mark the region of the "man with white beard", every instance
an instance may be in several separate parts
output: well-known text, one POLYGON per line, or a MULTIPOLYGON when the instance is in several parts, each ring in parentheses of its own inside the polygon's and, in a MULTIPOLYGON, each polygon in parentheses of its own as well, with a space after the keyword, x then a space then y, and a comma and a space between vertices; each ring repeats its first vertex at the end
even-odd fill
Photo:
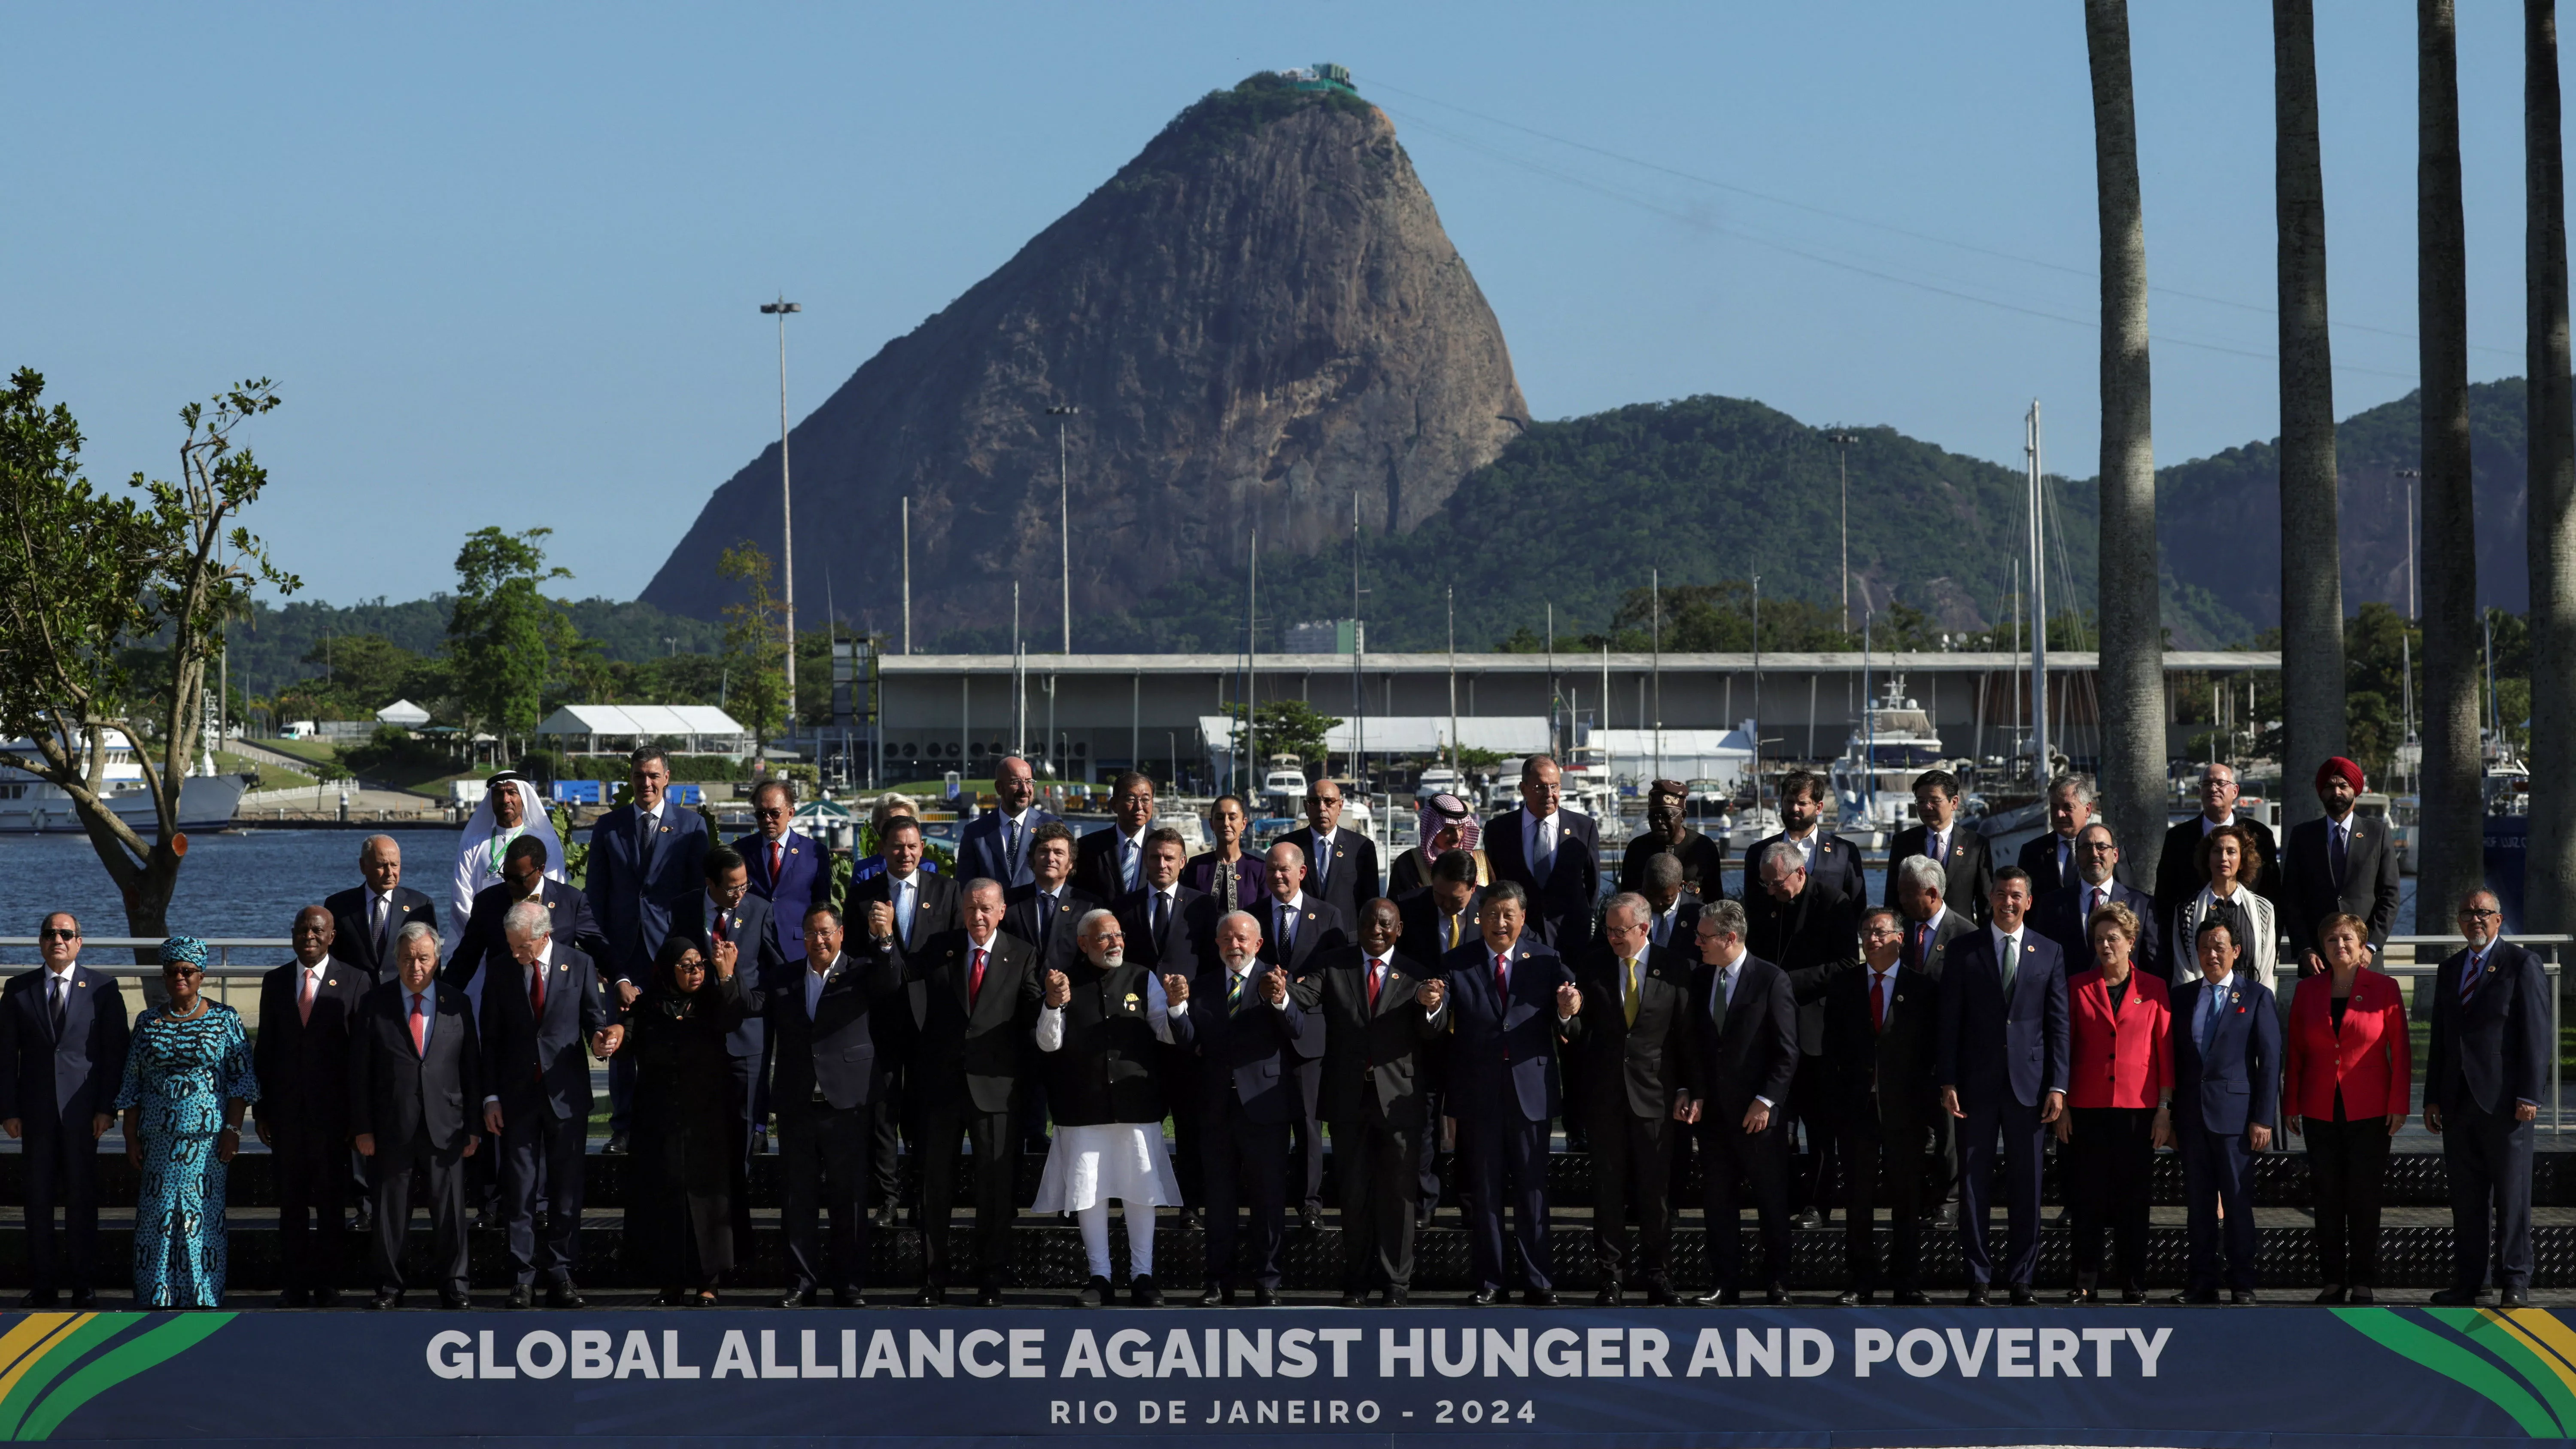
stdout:
POLYGON ((1111 1291, 1107 1202, 1119 1200, 1130 1244, 1132 1302, 1157 1307, 1162 1297, 1152 1278, 1155 1209, 1182 1202, 1160 1126, 1168 1108, 1152 1068, 1161 1046, 1191 1042, 1186 1013, 1188 980, 1178 975, 1157 979, 1145 965, 1128 959, 1119 919, 1108 910, 1093 910, 1077 928, 1081 959, 1068 971, 1048 970, 1035 1038, 1043 1062, 1054 1131, 1034 1209, 1041 1213, 1071 1212, 1078 1218, 1090 1273, 1079 1300, 1086 1308, 1106 1305, 1111 1291))

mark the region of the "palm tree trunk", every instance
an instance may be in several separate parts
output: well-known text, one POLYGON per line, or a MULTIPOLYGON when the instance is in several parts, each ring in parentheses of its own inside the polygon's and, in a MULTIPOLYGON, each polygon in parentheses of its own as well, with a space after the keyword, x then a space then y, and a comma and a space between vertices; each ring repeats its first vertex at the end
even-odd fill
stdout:
POLYGON ((2165 708, 2152 446, 2146 268, 2126 0, 2087 0, 2085 12, 2094 111, 2101 260, 2101 418, 2099 593, 2101 652, 2098 678, 2103 726, 2103 765, 2098 782, 2104 811, 2134 868, 2151 880, 2165 820, 2165 708))
POLYGON ((2418 0, 2419 103, 2418 234, 2425 714, 2422 807, 2423 852, 2417 895, 2417 925, 2427 932, 2447 931, 2460 901, 2482 882, 2479 706, 2478 679, 2480 648, 2466 358, 2465 235, 2462 194, 2454 0, 2418 0))
POLYGON ((2576 915, 2576 781, 2569 777, 2576 764, 2576 411, 2571 411, 2568 259, 2555 0, 2526 0, 2526 93, 2528 474, 2527 551, 2530 585, 2533 783, 2525 887, 2525 930, 2563 933, 2576 915))
POLYGON ((2287 823, 2317 817, 2322 807, 2303 781, 2321 760, 2347 752, 2346 684, 2340 571, 2338 482, 2328 319, 2326 240, 2320 150, 2312 0, 2275 0, 2276 186, 2279 312, 2281 565, 2286 754, 2282 792, 2287 823))

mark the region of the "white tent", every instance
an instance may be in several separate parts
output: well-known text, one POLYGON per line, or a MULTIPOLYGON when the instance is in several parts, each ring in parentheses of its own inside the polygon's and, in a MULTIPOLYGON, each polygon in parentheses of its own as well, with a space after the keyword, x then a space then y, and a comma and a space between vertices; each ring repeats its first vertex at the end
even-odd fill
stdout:
MULTIPOLYGON (((1362 721, 1346 720, 1326 732, 1326 748, 1331 754, 1346 755, 1361 743, 1369 754, 1430 755, 1449 747, 1452 719, 1444 715, 1371 717, 1362 721)), ((1548 720, 1542 716, 1460 716, 1455 722, 1458 741, 1466 748, 1519 757, 1548 749, 1548 720)), ((1226 716, 1205 716, 1198 721, 1211 750, 1221 753, 1231 748, 1237 720, 1226 716)))
POLYGON ((407 728, 414 728, 428 724, 432 718, 428 711, 405 699, 399 699, 391 704, 377 711, 374 717, 379 723, 395 725, 407 728))
POLYGON ((1753 739, 1748 729, 1594 729, 1586 732, 1582 743, 1599 752, 1601 766, 1613 776, 1642 780, 1657 776, 1683 780, 1710 779, 1727 788, 1741 782, 1753 759, 1753 739))
POLYGON ((538 736, 576 739, 581 753, 599 753, 605 741, 610 748, 628 747, 659 738, 677 739, 683 752, 739 755, 749 752, 749 732, 719 707, 696 705, 683 706, 570 704, 561 707, 537 727, 538 736))

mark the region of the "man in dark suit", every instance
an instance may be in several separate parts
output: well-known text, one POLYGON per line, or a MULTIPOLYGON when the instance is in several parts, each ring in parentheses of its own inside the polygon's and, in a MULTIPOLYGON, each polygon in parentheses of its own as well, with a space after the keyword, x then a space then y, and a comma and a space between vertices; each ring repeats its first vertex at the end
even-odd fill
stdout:
POLYGON ((97 1142, 111 1124, 129 1043, 130 1019, 115 978, 78 966, 81 926, 68 911, 46 915, 37 933, 42 970, 20 973, 0 989, 0 1130, 23 1143, 29 1290, 19 1305, 31 1309, 51 1308, 66 1282, 74 1309, 94 1307, 97 1247, 97 1142), (54 1210, 61 1204, 69 1268, 56 1260, 54 1210))
POLYGON ((357 1151, 374 1164, 374 1266, 378 1290, 370 1306, 385 1310, 401 1305, 405 1290, 399 1261, 408 1231, 415 1176, 424 1180, 435 1245, 433 1261, 443 1307, 468 1309, 468 1262, 461 1162, 475 1153, 485 1094, 484 1060, 472 1007, 463 991, 435 980, 440 940, 435 929, 415 921, 396 934, 395 974, 365 995, 352 1033, 349 1084, 349 1125, 357 1151))
POLYGON ((1903 939, 1901 960, 1904 967, 1938 981, 1955 942, 1977 929, 1968 916, 1949 908, 1945 893, 1947 872, 1927 858, 1919 856, 1906 860, 1890 873, 1899 881, 1897 895, 1903 939))
POLYGON ((1333 1141, 1345 1267, 1342 1306, 1364 1306, 1372 1282, 1384 1283, 1386 1307, 1405 1305, 1413 1267, 1420 1138, 1433 1126, 1424 1102, 1425 1050, 1446 1032, 1445 981, 1425 975, 1398 951, 1403 927, 1396 904, 1380 897, 1361 907, 1358 944, 1317 955, 1292 987, 1307 1017, 1324 1022, 1321 1111, 1333 1141))
POLYGON ((1103 901, 1115 902, 1144 884, 1145 837, 1153 824, 1156 806, 1152 779, 1132 769, 1115 777, 1110 793, 1113 828, 1084 835, 1078 844, 1072 883, 1090 896, 1103 901))
POLYGON ((1166 979, 1175 1041, 1199 1060, 1199 1094, 1186 1105, 1198 1118, 1201 1183, 1206 1219, 1206 1284, 1200 1303, 1207 1306, 1234 1302, 1238 1276, 1250 1277, 1256 1306, 1277 1304, 1290 1128, 1301 1112, 1294 1072, 1294 1047, 1305 1016, 1289 990, 1290 973, 1262 955, 1262 923, 1246 911, 1225 914, 1216 925, 1216 959, 1176 993, 1166 979), (1249 1210, 1251 1261, 1246 1272, 1238 1254, 1238 1201, 1249 1210))
POLYGON ((2283 852, 2281 918, 2300 977, 2316 974, 2326 969, 2316 950, 2316 925, 2327 916, 2341 911, 2365 920, 2371 947, 2383 947, 2401 899, 2399 858, 2386 816, 2363 816, 2353 807, 2366 782, 2358 764, 2341 756, 2327 760, 2318 771, 2315 787, 2325 815, 2293 826, 2283 852))
POLYGON ((2163 953, 2163 935, 2149 896, 2120 879, 2121 852, 2109 824, 2096 818, 2077 833, 2074 876, 2058 890, 2042 897, 2034 913, 2034 926, 2060 948, 2073 971, 2088 969, 2093 956, 2089 936, 2092 913, 2104 904, 2119 904, 2137 915, 2141 924, 2131 955, 2133 965, 2157 975, 2169 975, 2171 966, 2163 953))
POLYGON ((260 1029, 254 1042, 254 1069, 262 1087, 255 1123, 259 1139, 271 1152, 279 1210, 279 1253, 284 1307, 333 1306, 347 1266, 343 1212, 348 1191, 351 1028, 365 994, 376 984, 370 973, 333 957, 334 915, 323 906, 307 906, 294 918, 294 960, 269 971, 260 981, 260 1029))
POLYGON ((1778 908, 1776 901, 1761 888, 1760 863, 1764 851, 1774 842, 1786 842, 1799 851, 1809 880, 1826 889, 1835 900, 1850 902, 1855 910, 1866 898, 1859 851, 1851 842, 1822 830, 1819 824, 1829 790, 1823 779, 1806 770, 1791 770, 1782 777, 1778 802, 1785 830, 1755 842, 1746 853, 1740 898, 1745 906, 1751 942, 1763 938, 1767 917, 1778 908))
POLYGON ((1693 954, 1697 917, 1705 902, 1687 889, 1682 863, 1674 854, 1658 854, 1647 857, 1640 868, 1641 884, 1635 892, 1645 901, 1649 911, 1648 935, 1655 948, 1674 952, 1677 958, 1687 960, 1693 954))
MULTIPOLYGON (((608 811, 592 827, 585 894, 609 948, 603 964, 618 996, 612 1004, 621 1014, 636 1001, 678 909, 702 888, 701 862, 711 837, 699 813, 668 801, 669 770, 665 751, 647 744, 629 755, 632 802, 608 811)), ((634 1058, 622 1056, 610 1060, 611 1134, 604 1152, 625 1152, 635 1074, 634 1058)))
POLYGON ((364 884, 329 895, 322 904, 333 918, 332 956, 367 974, 370 984, 385 978, 390 969, 392 943, 401 926, 415 920, 438 926, 436 909, 428 895, 401 885, 402 863, 400 845, 389 835, 372 835, 362 842, 358 865, 364 884))
MULTIPOLYGON (((1179 833, 1167 826, 1146 831, 1139 871, 1140 887, 1116 899, 1111 908, 1123 934, 1125 958, 1159 976, 1192 977, 1216 959, 1215 929, 1227 907, 1211 894, 1180 883, 1186 848, 1179 833)), ((1201 1113, 1186 1110, 1175 1115, 1174 1171, 1185 1198, 1184 1218, 1201 1203, 1201 1113)), ((1168 1102, 1196 1102, 1201 1094, 1199 1063, 1193 1054, 1178 1049, 1159 1053, 1154 1078, 1168 1102)))
POLYGON ((483 1131, 497 1143, 513 1283, 505 1307, 529 1308, 541 1277, 549 1307, 580 1308, 584 1302, 569 1275, 578 1258, 587 1126, 594 1100, 585 1046, 594 1059, 611 1059, 623 1035, 613 1023, 596 965, 578 949, 552 941, 551 915, 542 904, 521 900, 504 913, 503 926, 514 971, 490 962, 497 975, 486 987, 477 1031, 484 1055, 483 1131), (536 1231, 535 1208, 541 1185, 549 1207, 543 1239, 536 1231))
POLYGON ((2185 1172, 2189 1250, 2187 1287, 2173 1301, 2196 1304, 2219 1303, 2221 1211, 2224 1217, 2227 1283, 2233 1303, 2253 1304, 2258 1237, 2251 1192, 2253 1155, 2268 1148, 2277 1117, 2282 1071, 2281 1018, 2271 992, 2249 972, 2234 970, 2243 947, 2231 939, 2236 917, 2224 913, 2209 917, 2195 944, 2203 975, 2174 989, 2171 999, 2172 1088, 2166 1128, 2175 1141, 2185 1172))
POLYGON ((1562 810, 1562 769, 1547 755, 1532 755, 1524 761, 1520 779, 1521 808, 1488 821, 1482 837, 1494 880, 1518 883, 1528 900, 1528 931, 1533 941, 1559 954, 1578 953, 1590 944, 1600 852, 1596 824, 1590 816, 1562 810))
POLYGON ((996 808, 970 821, 959 834, 956 875, 961 881, 987 877, 1007 888, 1026 885, 1034 878, 1027 856, 1034 831, 1058 818, 1035 803, 1036 791, 1032 767, 1024 757, 1009 754, 995 766, 994 785, 997 798, 996 808))
POLYGON ((1534 1307, 1554 1304, 1546 1234, 1549 1128, 1562 1103, 1557 1043, 1580 1037, 1582 997, 1562 959, 1528 933, 1528 896, 1518 881, 1500 877, 1484 892, 1478 939, 1447 954, 1442 964, 1452 1016, 1448 1110, 1457 1122, 1461 1177, 1466 1186, 1477 1305, 1496 1303, 1507 1285, 1502 1221, 1506 1201, 1511 1207, 1525 1300, 1534 1307))
POLYGON ((2201 814, 2170 827, 2159 859, 2153 896, 2159 920, 2169 939, 2177 911, 2208 883, 2198 861, 2200 845, 2209 831, 2231 823, 2253 834, 2260 868, 2250 866, 2240 873, 2245 882, 2258 894, 2279 904, 2282 899, 2279 846, 2271 829, 2255 817, 2236 813, 2239 789, 2233 767, 2214 762, 2205 768, 2200 789, 2201 814))
MULTIPOLYGON (((1714 900, 1722 897, 1726 842, 1692 828, 1685 816, 1689 790, 1683 782, 1661 778, 1651 783, 1646 806, 1647 830, 1631 838, 1624 849, 1619 878, 1619 890, 1649 895, 1646 873, 1650 862, 1660 856, 1675 860, 1683 890, 1696 900, 1714 900)), ((1685 955, 1689 953, 1691 937, 1687 932, 1679 940, 1656 943, 1685 955)))
POLYGON ((1712 1290, 1695 1301, 1704 1306, 1732 1305, 1742 1301, 1741 1183, 1750 1188, 1764 1246, 1763 1281, 1767 1302, 1785 1305, 1790 1229, 1787 1195, 1786 1105, 1799 1059, 1794 994, 1779 967, 1751 955, 1745 947, 1746 913, 1740 901, 1719 901, 1702 910, 1694 940, 1699 958, 1691 982, 1693 1074, 1701 1094, 1690 1099, 1683 1112, 1698 1134, 1712 1290))
POLYGON ((1586 1121, 1593 1177, 1593 1242, 1600 1283, 1596 1303, 1618 1307, 1627 1284, 1641 1284, 1651 1304, 1672 1305, 1669 1169, 1673 1137, 1682 1130, 1674 1115, 1696 1094, 1690 1032, 1690 969, 1679 954, 1650 941, 1651 906, 1643 896, 1623 891, 1603 910, 1603 941, 1585 954, 1574 973, 1583 1004, 1583 1033, 1571 1049, 1585 1061, 1575 1109, 1586 1121), (1631 1261, 1629 1225, 1633 1216, 1642 1235, 1642 1254, 1631 1261))
POLYGON ((804 955, 801 932, 805 912, 817 895, 830 891, 831 865, 828 848, 791 828, 796 805, 792 781, 771 775, 754 787, 752 805, 757 828, 730 843, 746 862, 749 893, 767 905, 766 914, 780 960, 800 960, 804 955))
POLYGON ((879 835, 885 870, 849 888, 849 911, 859 917, 860 954, 887 965, 901 997, 871 1022, 874 1047, 881 1059, 881 1089, 867 1098, 871 1127, 871 1193, 879 1226, 892 1228, 902 1191, 899 1143, 908 1136, 919 1151, 919 1097, 910 1084, 908 1066, 927 1008, 927 987, 904 978, 912 955, 958 923, 958 879, 952 875, 933 873, 925 864, 926 849, 917 819, 899 815, 888 820, 879 835))
POLYGON ((1307 889, 1340 912, 1345 922, 1356 922, 1361 904, 1380 895, 1383 880, 1377 848, 1371 837, 1338 826, 1345 805, 1339 784, 1321 777, 1310 788, 1304 802, 1309 825, 1279 837, 1284 842, 1296 846, 1307 863, 1307 889))
POLYGON ((544 838, 524 834, 507 845, 499 882, 477 893, 455 950, 439 974, 443 983, 479 996, 474 984, 486 961, 505 962, 511 960, 503 920, 508 908, 522 900, 540 903, 550 912, 551 934, 600 963, 605 983, 607 941, 593 917, 587 897, 579 890, 546 878, 550 850, 544 838))
POLYGON ((1826 1055, 1844 1144, 1847 1284, 1838 1301, 1847 1306, 1869 1304, 1882 1280, 1872 1202, 1883 1198, 1889 1208, 1893 1249, 1885 1276, 1899 1304, 1920 1306, 1930 1301, 1919 1285, 1921 1204, 1940 1106, 1934 1080, 1939 1017, 1937 981, 1901 966, 1903 932, 1897 913, 1882 907, 1865 912, 1860 928, 1861 969, 1837 976, 1827 998, 1826 1055))
POLYGON ((1060 822, 1051 822, 1034 829, 1029 847, 1030 883, 1006 890, 1001 930, 1037 948, 1043 969, 1063 970, 1079 958, 1078 925, 1085 914, 1109 904, 1071 884, 1076 845, 1072 829, 1060 822))
POLYGON ((828 1281, 839 1307, 864 1306, 868 1224, 861 1202, 873 1145, 867 1106, 883 1087, 884 1067, 871 1028, 884 1006, 903 997, 889 954, 866 961, 843 953, 844 929, 840 912, 821 904, 811 906, 803 930, 809 954, 763 984, 763 1001, 774 1046, 773 1100, 778 1112, 783 1223, 793 1283, 778 1305, 790 1309, 817 1303, 828 1281), (818 1211, 828 1199, 833 1247, 827 1268, 818 1231, 818 1211))
POLYGON ((976 1216, 978 1306, 998 1308, 1009 1269, 1020 1139, 1012 1130, 1011 1113, 1036 1027, 1043 989, 1036 948, 999 930, 1005 909, 1001 884, 980 876, 964 883, 961 926, 941 932, 904 960, 906 983, 923 986, 926 1003, 908 1068, 908 1084, 919 1099, 924 1280, 914 1305, 941 1305, 953 1271, 949 1237, 956 1190, 958 1141, 964 1136, 972 1152, 972 1187, 976 1216))
POLYGON ((2064 957, 2055 944, 2027 925, 2031 878, 2017 866, 1998 870, 1989 926, 1958 943, 1942 975, 1935 1069, 1944 1109, 1958 1123, 1962 1176, 1959 1230, 1970 1281, 1967 1303, 1985 1306, 1995 1270, 1987 1249, 1988 1214, 1998 1142, 2002 1144, 2009 1232, 2003 1273, 2013 1306, 2028 1306, 2038 1257, 2044 1141, 2047 1128, 2062 1113, 2069 1068, 2070 1015, 2064 957))
POLYGON ((2481 889, 2465 900, 2456 920, 2467 945, 2444 961, 2436 976, 2424 1095, 2426 1127, 2441 1134, 2451 1196, 2455 1268, 2452 1286, 2432 1296, 2436 1305, 2476 1305, 2492 1262, 2498 1267, 2502 1306, 2526 1307, 2534 1259, 2531 1232, 2534 1123, 2548 1084, 2551 1052, 2549 985, 2536 955, 2497 938, 2501 920, 2498 897, 2481 889))
MULTIPOLYGON (((673 933, 691 942, 712 968, 720 945, 731 945, 737 954, 739 976, 753 990, 782 972, 790 958, 782 953, 772 917, 773 904, 750 892, 750 865, 732 846, 718 845, 708 851, 701 866, 706 886, 674 921, 673 933)), ((764 1080, 768 1046, 765 1017, 753 1006, 726 1038, 729 1073, 727 1106, 736 1124, 732 1202, 736 1242, 750 1242, 749 1162, 758 1152, 765 1122, 766 1093, 764 1080)), ((801 925, 793 937, 802 945, 801 925)))
POLYGON ((1773 963, 1786 975, 1799 1011, 1800 1066, 1789 1100, 1794 1119, 1802 1126, 1808 1149, 1807 1167, 1792 1184, 1801 1226, 1822 1226, 1830 1211, 1838 1133, 1825 1058, 1825 997, 1835 976, 1851 968, 1858 898, 1841 896, 1806 874, 1796 844, 1780 839, 1756 850, 1759 892, 1769 908, 1753 920, 1747 948, 1756 958, 1773 963))
MULTIPOLYGON (((1397 901, 1401 930, 1395 949, 1413 964, 1418 976, 1438 976, 1446 954, 1477 939, 1483 898, 1476 855, 1466 849, 1447 851, 1432 864, 1429 883, 1397 901)), ((1424 1124, 1418 1142, 1416 1229, 1429 1226, 1444 1190, 1439 1165, 1444 1119, 1454 1119, 1446 1110, 1446 1066, 1450 1045, 1445 1034, 1426 1048, 1419 1058, 1424 1124)))
MULTIPOLYGON (((1261 958, 1279 965, 1293 978, 1304 973, 1319 956, 1350 943, 1349 918, 1337 908, 1305 893, 1306 867, 1299 846, 1283 839, 1272 846, 1265 859, 1269 899, 1262 907, 1261 958)), ((1318 1108, 1325 1031, 1321 1018, 1305 1018, 1292 1050, 1299 1109, 1292 1126, 1290 1190, 1303 1228, 1321 1227, 1324 1144, 1318 1108)))
POLYGON ((1918 775, 1912 785, 1919 822, 1900 831, 1891 844, 1882 906, 1897 907, 1898 870, 1906 859, 1923 855, 1942 867, 1946 875, 1943 898, 1963 902, 1975 924, 1981 925, 1991 891, 1993 865, 1988 840, 1956 818, 1961 791, 1956 775, 1936 768, 1918 775))
POLYGON ((2075 851, 2078 835, 2095 818, 2096 792, 2091 776, 2081 773, 2069 773, 2053 779, 2047 794, 2047 809, 2050 829, 2023 844, 2015 862, 2030 878, 2034 901, 2044 900, 2075 878, 2075 851))

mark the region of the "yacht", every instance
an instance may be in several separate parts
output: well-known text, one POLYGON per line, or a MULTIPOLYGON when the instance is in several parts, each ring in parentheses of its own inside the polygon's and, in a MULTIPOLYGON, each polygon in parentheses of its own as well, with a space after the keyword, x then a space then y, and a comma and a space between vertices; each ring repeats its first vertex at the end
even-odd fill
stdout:
POLYGON ((1260 791, 1264 804, 1275 802, 1280 807, 1278 813, 1297 814, 1309 787, 1300 762, 1295 756, 1280 754, 1272 757, 1260 791))
POLYGON ((1838 806, 1837 832, 1869 851, 1883 850, 1912 814, 1912 782, 1918 774, 1946 763, 1941 739, 1928 712, 1903 692, 1903 677, 1889 674, 1884 696, 1868 705, 1849 738, 1845 752, 1830 764, 1829 775, 1838 806))
MULTIPOLYGON (((22 737, 0 746, 0 833, 80 833, 85 831, 69 793, 33 772, 8 761, 40 759, 34 741, 22 737)), ((156 805, 130 741, 122 732, 108 731, 104 737, 104 799, 109 810, 148 839, 158 832, 156 805)), ((206 831, 227 828, 253 776, 205 773, 189 775, 182 784, 178 826, 182 831, 206 831)))
POLYGON ((1418 802, 1427 802, 1435 795, 1446 793, 1468 801, 1469 796, 1459 772, 1448 765, 1434 764, 1421 771, 1417 779, 1415 797, 1418 802))
POLYGON ((1729 855, 1741 861, 1753 846, 1762 840, 1782 832, 1785 826, 1779 813, 1773 806, 1749 806, 1735 813, 1733 823, 1726 833, 1729 855))

